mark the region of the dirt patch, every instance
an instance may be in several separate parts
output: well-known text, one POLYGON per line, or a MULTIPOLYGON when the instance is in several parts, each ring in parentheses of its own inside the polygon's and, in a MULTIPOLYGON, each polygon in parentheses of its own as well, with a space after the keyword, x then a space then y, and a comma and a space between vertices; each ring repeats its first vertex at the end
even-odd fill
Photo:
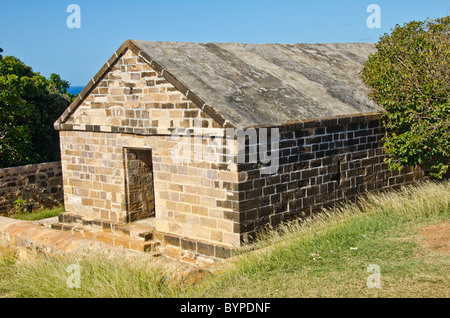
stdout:
POLYGON ((448 222, 438 225, 434 225, 425 227, 421 229, 421 237, 424 242, 426 247, 437 252, 444 254, 450 254, 450 222, 448 222))

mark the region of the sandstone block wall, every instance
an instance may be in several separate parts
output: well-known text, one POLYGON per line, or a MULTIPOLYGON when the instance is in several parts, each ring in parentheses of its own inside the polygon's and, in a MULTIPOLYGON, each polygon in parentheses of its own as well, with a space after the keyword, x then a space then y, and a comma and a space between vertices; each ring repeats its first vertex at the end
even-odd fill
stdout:
POLYGON ((146 62, 130 50, 126 50, 122 57, 114 65, 104 78, 99 81, 95 89, 90 93, 67 121, 62 126, 62 130, 74 130, 121 133, 129 133, 143 135, 161 135, 170 134, 174 128, 190 128, 194 126, 193 121, 195 119, 201 122, 202 128, 220 128, 221 126, 196 106, 146 62))
POLYGON ((141 136, 87 132, 69 132, 63 131, 60 135, 61 139, 64 176, 65 207, 67 212, 83 215, 94 219, 99 218, 122 222, 126 221, 127 213, 125 181, 126 175, 124 165, 124 148, 152 149, 155 216, 158 220, 157 230, 184 236, 228 244, 236 243, 238 236, 233 233, 234 222, 223 217, 232 210, 233 204, 231 191, 237 180, 237 172, 227 171, 229 165, 220 166, 222 170, 216 164, 203 162, 189 165, 174 164, 168 151, 176 145, 168 136, 141 136))
POLYGON ((421 179, 424 173, 419 169, 404 169, 400 171, 390 171, 384 162, 383 137, 385 132, 378 114, 319 119, 277 127, 280 132, 279 150, 280 164, 277 174, 262 176, 258 164, 238 164, 240 182, 236 188, 239 201, 239 208, 230 219, 238 223, 236 231, 240 233, 240 241, 250 240, 261 227, 268 224, 275 225, 298 216, 305 216, 344 200, 350 200, 365 192, 394 188, 421 179))
POLYGON ((63 203, 63 194, 62 179, 61 162, 52 162, 48 163, 44 163, 15 167, 0 169, 0 213, 5 214, 13 208, 16 200, 22 199, 27 201, 27 205, 33 208, 50 207, 58 205, 63 203))
MULTIPOLYGON (((62 162, 64 174, 64 190, 66 211, 92 218, 99 218, 122 222, 127 220, 127 208, 125 156, 128 149, 151 149, 153 168, 153 179, 156 226, 158 231, 228 245, 239 244, 239 234, 233 232, 236 223, 223 217, 235 208, 232 185, 238 181, 237 167, 235 163, 228 164, 221 158, 216 162, 195 161, 175 163, 171 155, 171 150, 175 148, 179 140, 172 138, 171 133, 175 128, 193 128, 196 120, 205 129, 221 127, 215 120, 208 116, 154 70, 146 62, 128 49, 80 106, 74 112, 68 121, 62 124, 60 132, 62 162)), ((187 139, 192 143, 200 144, 200 152, 204 152, 208 142, 192 136, 187 139)), ((221 142, 226 142, 223 137, 221 142)))

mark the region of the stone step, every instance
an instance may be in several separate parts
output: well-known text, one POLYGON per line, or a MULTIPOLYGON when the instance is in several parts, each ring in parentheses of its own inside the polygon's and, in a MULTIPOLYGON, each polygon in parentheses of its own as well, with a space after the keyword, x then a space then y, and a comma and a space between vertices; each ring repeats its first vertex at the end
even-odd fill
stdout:
POLYGON ((101 229, 95 230, 97 229, 87 228, 79 225, 71 224, 57 223, 51 224, 51 228, 64 231, 69 231, 72 235, 86 238, 129 249, 142 252, 147 252, 151 253, 155 256, 161 255, 158 249, 160 242, 155 240, 149 241, 145 241, 133 238, 128 235, 121 235, 115 232, 110 231, 101 229))
POLYGON ((130 236, 132 238, 143 241, 150 241, 154 239, 154 234, 155 229, 154 218, 146 219, 130 223, 117 222, 103 219, 87 219, 79 215, 78 215, 65 212, 58 215, 58 222, 67 225, 72 225, 89 229, 110 231, 117 234, 130 236))
POLYGON ((65 212, 58 215, 58 222, 63 224, 83 226, 84 227, 91 227, 97 229, 113 230, 119 226, 126 225, 126 223, 107 220, 101 219, 89 219, 84 217, 80 215, 65 212))
POLYGON ((153 224, 144 222, 136 222, 132 223, 121 225, 116 226, 113 231, 121 234, 128 235, 133 238, 144 241, 149 241, 154 239, 154 235, 155 227, 153 224))

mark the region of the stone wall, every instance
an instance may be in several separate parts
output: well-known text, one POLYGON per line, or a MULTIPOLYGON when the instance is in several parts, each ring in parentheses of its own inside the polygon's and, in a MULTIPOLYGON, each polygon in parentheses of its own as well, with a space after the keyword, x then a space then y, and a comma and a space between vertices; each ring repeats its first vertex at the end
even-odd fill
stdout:
POLYGON ((277 127, 280 133, 279 150, 279 167, 276 174, 263 176, 260 173, 260 164, 247 163, 238 165, 239 177, 240 182, 235 189, 239 200, 239 208, 232 214, 227 215, 232 220, 239 223, 235 232, 240 234, 242 242, 251 239, 260 228, 268 224, 275 225, 299 216, 310 215, 324 207, 355 198, 362 193, 398 187, 422 178, 424 173, 419 169, 404 169, 400 171, 390 171, 384 161, 385 155, 382 138, 385 132, 378 113, 374 114, 327 118, 319 120, 310 120, 277 127))
MULTIPOLYGON (((159 231, 190 238, 227 245, 239 244, 239 234, 233 232, 234 222, 223 217, 232 210, 232 184, 237 182, 237 167, 234 163, 226 164, 220 159, 215 162, 195 161, 192 157, 190 162, 175 163, 170 153, 180 141, 172 139, 171 132, 178 127, 191 129, 199 122, 203 129, 221 128, 216 121, 207 115, 141 58, 128 49, 86 98, 65 123, 60 126, 61 155, 64 174, 65 211, 94 219, 104 219, 124 223, 128 218, 126 186, 127 174, 125 164, 126 152, 130 149, 151 150, 153 175, 156 226, 159 231)), ((204 151, 208 143, 192 135, 188 140, 192 145, 200 140, 200 153, 204 151)))
POLYGON ((149 66, 147 62, 130 50, 126 50, 120 58, 112 65, 110 70, 78 107, 70 117, 61 125, 60 130, 77 130, 101 132, 126 133, 141 135, 159 135, 170 134, 176 128, 192 128, 194 119, 201 121, 202 128, 221 128, 219 124, 207 115, 171 84, 159 73, 149 66))
POLYGON ((52 207, 63 203, 63 192, 62 181, 61 162, 52 162, 48 163, 44 163, 15 167, 0 169, 0 213, 5 214, 13 208, 16 200, 21 199, 27 201, 27 206, 31 209, 43 207, 52 207))

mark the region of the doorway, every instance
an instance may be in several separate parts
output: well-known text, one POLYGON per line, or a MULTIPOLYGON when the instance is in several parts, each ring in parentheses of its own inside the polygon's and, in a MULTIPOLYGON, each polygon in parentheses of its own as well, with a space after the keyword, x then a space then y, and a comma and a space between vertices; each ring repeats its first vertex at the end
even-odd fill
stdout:
POLYGON ((127 222, 132 222, 146 218, 155 217, 154 188, 153 179, 152 153, 151 149, 125 149, 126 198, 127 202, 127 222))

